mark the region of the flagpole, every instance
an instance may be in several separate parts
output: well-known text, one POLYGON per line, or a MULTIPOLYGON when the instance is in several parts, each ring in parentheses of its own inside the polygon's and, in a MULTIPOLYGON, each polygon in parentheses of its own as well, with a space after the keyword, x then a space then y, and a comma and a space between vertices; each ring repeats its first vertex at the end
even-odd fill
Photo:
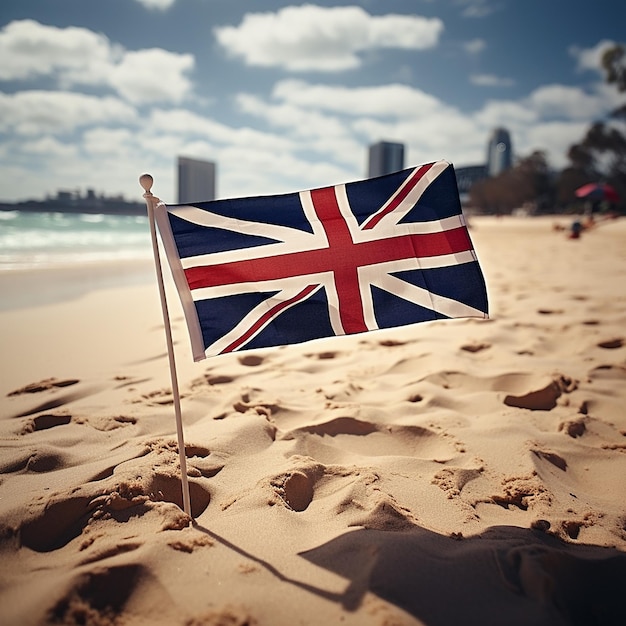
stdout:
POLYGON ((146 200, 158 286, 165 330, 175 414, 180 462, 182 495, 184 512, 192 517, 184 438, 179 388, 172 337, 170 320, 166 298, 161 261, 158 246, 154 213, 154 208, 161 201, 151 193, 154 178, 149 174, 143 174, 139 179, 140 184, 144 190, 143 196, 146 200))

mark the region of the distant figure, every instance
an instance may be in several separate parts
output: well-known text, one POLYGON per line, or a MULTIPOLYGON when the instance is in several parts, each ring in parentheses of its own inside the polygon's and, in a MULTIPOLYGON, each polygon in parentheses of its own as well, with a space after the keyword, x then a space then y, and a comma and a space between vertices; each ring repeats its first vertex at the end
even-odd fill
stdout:
POLYGON ((579 220, 575 220, 571 225, 569 238, 572 239, 576 239, 580 238, 581 233, 583 229, 583 225, 582 224, 579 220))

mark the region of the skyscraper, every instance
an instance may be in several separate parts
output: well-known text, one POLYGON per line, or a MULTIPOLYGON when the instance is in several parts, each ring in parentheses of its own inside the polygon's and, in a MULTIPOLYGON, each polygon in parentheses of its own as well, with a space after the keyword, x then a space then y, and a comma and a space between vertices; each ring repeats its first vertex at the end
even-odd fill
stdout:
POLYGON ((496 176, 511 167, 512 163, 512 147, 509 131, 501 127, 493 130, 488 143, 487 156, 487 172, 489 176, 496 176))
POLYGON ((395 172, 404 169, 404 144, 382 141, 369 146, 368 177, 370 178, 395 172))
POLYGON ((215 173, 216 169, 215 163, 186 157, 178 157, 178 202, 182 203, 214 200, 216 193, 215 173))

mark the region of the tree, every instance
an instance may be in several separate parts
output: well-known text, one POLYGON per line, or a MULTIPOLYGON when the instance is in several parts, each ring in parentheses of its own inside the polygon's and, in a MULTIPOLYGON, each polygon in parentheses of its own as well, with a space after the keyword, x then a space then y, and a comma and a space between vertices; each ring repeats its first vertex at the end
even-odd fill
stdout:
MULTIPOLYGON (((586 183, 602 181, 614 186, 621 199, 621 209, 626 208, 626 136, 623 131, 623 124, 619 120, 626 119, 626 102, 612 112, 608 120, 595 122, 589 129, 581 142, 570 147, 568 154, 570 165, 562 171, 557 184, 557 196, 560 202, 567 203, 575 200, 575 189, 586 183)), ((618 44, 604 51, 602 59, 602 66, 608 84, 614 85, 620 93, 626 92, 626 47, 622 44, 618 44)))
POLYGON ((470 199, 473 205, 489 213, 509 213, 513 210, 529 204, 540 210, 551 209, 554 198, 554 192, 545 153, 541 151, 535 151, 529 156, 522 159, 513 167, 492 178, 481 180, 470 189, 470 199))
POLYGON ((619 44, 607 49, 603 54, 602 59, 602 66, 606 74, 607 83, 611 84, 615 84, 619 92, 626 92, 626 49, 624 45, 619 44))

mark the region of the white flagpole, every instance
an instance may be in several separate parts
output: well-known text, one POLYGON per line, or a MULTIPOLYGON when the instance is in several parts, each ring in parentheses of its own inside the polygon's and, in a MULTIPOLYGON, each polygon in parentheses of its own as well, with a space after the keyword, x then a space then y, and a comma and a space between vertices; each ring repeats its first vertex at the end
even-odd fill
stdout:
POLYGON ((149 174, 143 174, 138 181, 144 190, 143 196, 146 200, 156 272, 166 337, 168 355, 177 431, 181 476, 183 507, 185 513, 192 517, 185 448, 179 390, 172 337, 170 320, 166 298, 161 262, 159 253, 154 214, 154 208, 161 201, 151 193, 154 178, 149 174))

